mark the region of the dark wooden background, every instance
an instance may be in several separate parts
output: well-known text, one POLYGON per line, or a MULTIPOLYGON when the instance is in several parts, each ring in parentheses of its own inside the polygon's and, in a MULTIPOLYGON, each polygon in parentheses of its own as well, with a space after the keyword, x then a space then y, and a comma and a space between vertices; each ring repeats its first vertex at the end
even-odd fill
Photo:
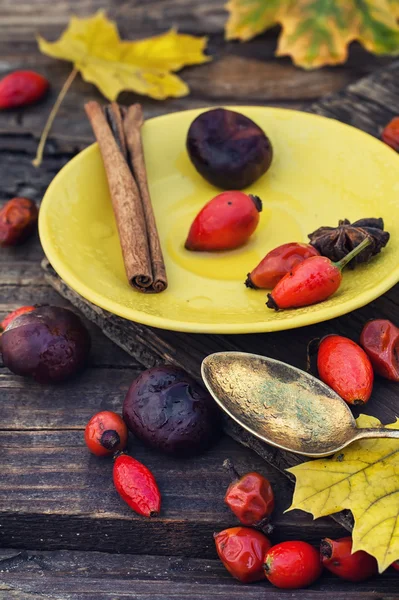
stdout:
MULTIPOLYGON (((365 584, 351 585, 326 575, 311 590, 283 593, 263 583, 244 587, 230 578, 216 559, 211 533, 237 523, 221 501, 229 480, 221 464, 229 456, 241 471, 256 469, 271 478, 279 500, 276 512, 274 540, 301 538, 318 544, 320 537, 344 535, 346 531, 329 518, 313 522, 309 516, 297 511, 283 515, 290 502, 292 487, 287 478, 256 455, 226 436, 204 456, 185 462, 160 456, 132 441, 131 451, 154 471, 164 495, 163 517, 148 522, 134 515, 119 499, 113 488, 111 478, 112 462, 91 457, 84 448, 82 430, 93 412, 107 408, 119 411, 128 385, 154 355, 143 356, 142 340, 138 339, 140 362, 116 346, 92 323, 87 323, 94 340, 90 368, 73 382, 60 386, 44 386, 17 378, 0 365, 0 547, 0 600, 37 600, 52 599, 73 600, 187 598, 258 598, 263 595, 273 600, 282 598, 385 599, 398 598, 398 579, 392 571, 365 584)), ((39 202, 52 177, 77 152, 93 140, 83 112, 84 101, 101 98, 93 86, 77 78, 57 117, 43 166, 36 170, 31 164, 40 132, 56 95, 70 71, 70 65, 39 55, 34 36, 39 32, 49 39, 56 39, 72 13, 85 16, 102 7, 117 21, 122 37, 129 39, 160 33, 175 25, 183 32, 209 35, 209 50, 215 59, 207 65, 183 70, 182 75, 192 89, 190 97, 162 102, 140 98, 147 117, 187 108, 226 104, 246 104, 275 105, 302 108, 362 77, 390 64, 391 59, 372 57, 355 45, 345 66, 308 72, 294 68, 288 59, 273 59, 277 32, 270 32, 244 45, 223 41, 223 27, 226 15, 219 0, 66 1, 61 3, 47 0, 0 0, 0 75, 17 68, 34 68, 51 80, 52 90, 45 102, 25 110, 0 113, 0 202, 23 194, 39 202)), ((0 251, 0 316, 25 303, 48 303, 68 305, 46 282, 40 264, 43 254, 37 237, 20 248, 0 251)), ((293 363, 303 365, 305 342, 316 330, 311 327, 296 337, 284 332, 267 338, 269 354, 285 359, 289 343, 293 363)), ((359 331, 363 319, 377 309, 387 316, 396 310, 397 289, 378 303, 335 322, 338 332, 359 331)), ((383 389, 387 405, 395 394, 388 386, 383 389)), ((123 94, 120 99, 127 103, 139 99, 131 94, 123 94)), ((172 333, 164 344, 170 344, 170 353, 174 352, 172 333)), ((248 347, 256 336, 246 336, 248 347)), ((267 343, 264 336, 256 340, 257 344, 267 343)))

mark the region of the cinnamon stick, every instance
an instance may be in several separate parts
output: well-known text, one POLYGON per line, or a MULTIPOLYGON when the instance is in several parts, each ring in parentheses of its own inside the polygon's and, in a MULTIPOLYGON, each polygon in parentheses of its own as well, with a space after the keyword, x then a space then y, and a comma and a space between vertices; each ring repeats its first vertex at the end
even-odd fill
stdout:
MULTIPOLYGON (((93 100, 85 105, 86 113, 89 119, 99 146, 105 168, 120 241, 127 278, 132 286, 141 292, 152 291, 153 278, 145 218, 139 189, 123 154, 123 146, 122 137, 118 143, 100 105, 93 100)), ((119 119, 116 108, 113 106, 111 114, 108 110, 108 115, 114 114, 115 125, 118 131, 123 130, 118 124, 119 119)))
POLYGON ((117 142, 119 148, 125 159, 127 158, 127 150, 124 133, 123 122, 124 114, 119 106, 115 101, 108 106, 104 106, 104 111, 106 118, 116 142, 117 142))
POLYGON ((141 133, 141 128, 144 122, 142 107, 138 104, 134 104, 127 109, 123 122, 123 124, 129 156, 130 164, 139 189, 147 228, 147 234, 153 274, 153 285, 154 291, 160 292, 167 288, 167 279, 165 266, 154 214, 149 191, 141 133))

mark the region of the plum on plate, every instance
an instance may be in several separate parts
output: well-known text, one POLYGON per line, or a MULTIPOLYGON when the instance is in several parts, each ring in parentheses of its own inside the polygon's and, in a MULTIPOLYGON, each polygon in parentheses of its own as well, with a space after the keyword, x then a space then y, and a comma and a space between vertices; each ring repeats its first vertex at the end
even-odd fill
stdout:
POLYGON ((273 156, 272 144, 261 128, 253 121, 241 113, 221 108, 217 108, 201 113, 192 123, 188 131, 186 145, 191 162, 202 177, 215 186, 223 189, 240 190, 250 185, 268 170, 271 164, 273 156))
POLYGON ((169 365, 163 365, 146 370, 131 384, 123 404, 123 417, 128 427, 135 436, 150 446, 163 452, 184 456, 198 453, 206 449, 216 438, 220 428, 220 419, 217 407, 210 395, 187 373, 183 370, 169 365))
POLYGON ((66 380, 80 370, 85 365, 90 349, 90 335, 78 316, 68 309, 54 306, 43 306, 14 318, 7 326, 1 337, 1 349, 5 366, 18 375, 29 376, 42 383, 51 383, 66 380))

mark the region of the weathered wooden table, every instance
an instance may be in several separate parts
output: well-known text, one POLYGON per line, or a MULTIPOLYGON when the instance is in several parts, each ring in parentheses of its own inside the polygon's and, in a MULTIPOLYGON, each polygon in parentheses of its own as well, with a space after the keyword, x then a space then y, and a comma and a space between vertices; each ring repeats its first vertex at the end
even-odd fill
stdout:
MULTIPOLYGON (((163 491, 164 505, 162 517, 148 522, 135 516, 118 498, 111 481, 111 463, 91 457, 84 447, 82 431, 89 417, 101 408, 119 411, 127 387, 145 365, 153 364, 158 354, 175 356, 181 338, 173 332, 164 337, 162 350, 149 348, 157 332, 144 330, 129 343, 133 358, 115 345, 91 322, 87 322, 94 341, 90 367, 75 381, 58 387, 44 386, 21 379, 0 366, 1 397, 0 406, 0 600, 34 600, 55 599, 70 600, 173 599, 245 598, 354 600, 399 598, 398 579, 392 571, 364 584, 350 585, 326 574, 312 589, 285 593, 264 584, 243 587, 229 576, 215 557, 212 532, 236 524, 222 500, 229 479, 221 464, 229 456, 241 471, 256 469, 271 478, 279 500, 276 512, 274 541, 297 538, 317 543, 321 537, 345 535, 343 527, 331 519, 313 520, 299 511, 282 514, 289 504, 293 487, 286 477, 253 452, 225 436, 213 449, 201 457, 187 462, 163 457, 133 442, 130 450, 153 470, 163 491)), ((269 104, 300 108, 391 62, 387 59, 377 59, 354 47, 347 66, 308 73, 294 68, 288 60, 274 60, 275 35, 271 33, 244 45, 223 42, 222 28, 226 15, 220 0, 117 0, 72 0, 62 3, 45 0, 0 0, 0 75, 16 68, 33 68, 44 73, 52 82, 52 92, 46 102, 23 111, 0 114, 0 202, 21 194, 39 201, 53 176, 77 152, 93 140, 83 109, 84 101, 101 98, 94 87, 77 78, 57 117, 43 166, 38 171, 31 164, 40 132, 56 94, 69 73, 69 64, 53 61, 39 54, 35 40, 36 31, 55 40, 71 13, 86 15, 101 7, 117 20, 122 36, 130 39, 162 32, 173 24, 185 32, 210 35, 209 49, 215 60, 207 65, 187 70, 182 74, 191 87, 190 97, 161 103, 141 98, 147 117, 186 108, 225 104, 269 104)), ((37 237, 20 248, 0 251, 0 317, 20 305, 30 303, 69 304, 47 283, 40 265, 43 254, 37 237)), ((306 343, 316 332, 314 327, 295 332, 228 338, 213 336, 192 336, 192 357, 212 350, 219 345, 237 344, 249 350, 256 348, 303 367, 306 343)), ((398 287, 365 309, 316 328, 318 334, 330 331, 357 334, 364 320, 374 314, 397 320, 398 287)), ((378 383, 376 392, 388 418, 398 394, 391 386, 378 383)), ((362 115, 362 94, 358 90, 359 126, 366 128, 370 114, 362 115)), ((382 124, 390 113, 384 108, 374 118, 382 124)), ((126 103, 137 99, 126 93, 120 99, 126 103)), ((345 100, 341 109, 345 120, 345 100)))

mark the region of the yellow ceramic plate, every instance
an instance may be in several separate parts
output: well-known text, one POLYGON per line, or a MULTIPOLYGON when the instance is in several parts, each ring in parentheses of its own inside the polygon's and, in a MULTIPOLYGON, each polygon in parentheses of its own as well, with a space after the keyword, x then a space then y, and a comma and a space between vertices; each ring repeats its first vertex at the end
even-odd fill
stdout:
POLYGON ((62 279, 82 296, 97 305, 124 318, 156 327, 189 332, 216 333, 263 332, 293 328, 327 320, 361 307, 384 293, 399 280, 399 158, 389 147, 359 130, 323 117, 283 109, 255 107, 233 107, 258 123, 270 137, 274 148, 274 157, 271 169, 248 190, 262 198, 264 208, 258 228, 245 248, 218 254, 193 253, 185 250, 183 246, 191 222, 202 206, 219 192, 197 174, 190 162, 185 149, 186 134, 192 120, 202 111, 198 110, 172 114, 151 119, 144 125, 143 136, 151 194, 165 257, 169 283, 167 291, 157 295, 145 295, 133 290, 127 283, 103 165, 97 145, 92 145, 76 157, 55 177, 44 198, 40 213, 40 237, 47 257, 62 279), (269 250, 284 242, 307 241, 307 234, 322 225, 335 226, 342 217, 354 220, 365 217, 383 217, 392 238, 386 249, 370 263, 353 271, 347 270, 340 290, 327 301, 307 308, 278 312, 265 307, 266 292, 247 289, 243 283, 247 275, 269 250))

